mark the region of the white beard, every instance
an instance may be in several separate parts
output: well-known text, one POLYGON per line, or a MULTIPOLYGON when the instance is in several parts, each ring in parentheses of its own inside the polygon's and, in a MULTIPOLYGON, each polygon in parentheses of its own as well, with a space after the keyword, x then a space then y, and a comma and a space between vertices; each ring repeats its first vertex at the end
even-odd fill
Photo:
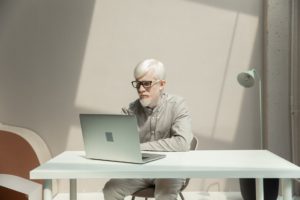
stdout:
POLYGON ((144 99, 139 99, 140 102, 143 107, 146 107, 150 105, 151 101, 149 98, 142 98, 144 99))

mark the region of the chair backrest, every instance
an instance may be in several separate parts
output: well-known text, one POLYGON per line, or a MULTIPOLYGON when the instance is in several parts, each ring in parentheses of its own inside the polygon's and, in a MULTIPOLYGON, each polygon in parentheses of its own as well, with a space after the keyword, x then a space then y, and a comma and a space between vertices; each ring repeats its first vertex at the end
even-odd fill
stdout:
MULTIPOLYGON (((29 179, 29 171, 36 167, 40 164, 36 155, 33 149, 27 141, 20 136, 14 133, 6 131, 0 130, 0 156, 1 160, 0 167, 0 172, 4 174, 9 174, 14 175, 28 179, 29 179)), ((24 200, 28 198, 25 195, 0 186, 0 199, 9 199, 24 200)))
MULTIPOLYGON (((29 172, 33 169, 51 158, 50 152, 46 144, 38 134, 28 129, 23 128, 14 126, 7 125, 0 123, 0 160, 1 158, 0 167, 0 173, 3 174, 13 175, 24 178, 29 180, 29 172)), ((29 199, 26 195, 4 187, 0 186, 0 199, 12 199, 16 200, 29 199)), ((53 183, 55 193, 57 189, 57 184, 55 180, 53 183)), ((35 182, 41 183, 44 181, 36 181, 35 182)))
MULTIPOLYGON (((196 150, 198 146, 198 140, 196 136, 194 136, 191 142, 190 149, 191 150, 196 150)), ((187 178, 184 185, 182 187, 181 191, 183 191, 188 185, 190 180, 191 179, 187 178)))
POLYGON ((194 136, 191 142, 190 149, 191 150, 196 150, 198 146, 198 141, 197 137, 194 136))

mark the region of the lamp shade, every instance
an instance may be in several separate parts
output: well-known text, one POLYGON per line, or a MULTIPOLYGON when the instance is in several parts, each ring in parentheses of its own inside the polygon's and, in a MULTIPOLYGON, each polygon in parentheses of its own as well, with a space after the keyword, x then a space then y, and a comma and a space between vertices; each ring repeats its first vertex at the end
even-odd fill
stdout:
POLYGON ((244 86, 244 87, 248 88, 253 86, 255 82, 255 69, 250 70, 245 72, 242 72, 238 74, 237 79, 240 85, 244 86))

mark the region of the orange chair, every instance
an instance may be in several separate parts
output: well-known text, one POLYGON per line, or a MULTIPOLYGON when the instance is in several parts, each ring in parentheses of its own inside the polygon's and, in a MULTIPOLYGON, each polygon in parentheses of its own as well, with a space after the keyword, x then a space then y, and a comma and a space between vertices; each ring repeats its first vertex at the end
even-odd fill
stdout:
POLYGON ((37 134, 30 130, 18 127, 5 125, 0 123, 0 195, 0 199, 11 200, 42 200, 42 181, 31 181, 29 178, 29 172, 33 169, 51 158, 49 149, 41 138, 37 134))

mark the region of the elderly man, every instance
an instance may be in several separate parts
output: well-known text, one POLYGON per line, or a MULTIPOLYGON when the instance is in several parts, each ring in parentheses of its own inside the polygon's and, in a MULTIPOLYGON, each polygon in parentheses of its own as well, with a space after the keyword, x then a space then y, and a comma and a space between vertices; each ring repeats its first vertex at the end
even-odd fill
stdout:
MULTIPOLYGON (((138 129, 140 136, 141 150, 150 151, 188 151, 192 139, 191 118, 186 105, 184 99, 180 97, 164 93, 164 88, 166 83, 165 78, 165 70, 164 66, 160 61, 153 59, 148 59, 139 63, 134 70, 135 81, 132 81, 132 86, 137 89, 137 91, 139 98, 130 104, 128 109, 123 108, 123 112, 127 114, 132 114, 136 116, 138 124, 138 129)), ((122 200, 127 196, 132 194, 140 189, 155 185, 155 199, 160 200, 175 200, 181 188, 184 183, 185 179, 112 179, 106 183, 103 190, 105 200, 122 200)))

